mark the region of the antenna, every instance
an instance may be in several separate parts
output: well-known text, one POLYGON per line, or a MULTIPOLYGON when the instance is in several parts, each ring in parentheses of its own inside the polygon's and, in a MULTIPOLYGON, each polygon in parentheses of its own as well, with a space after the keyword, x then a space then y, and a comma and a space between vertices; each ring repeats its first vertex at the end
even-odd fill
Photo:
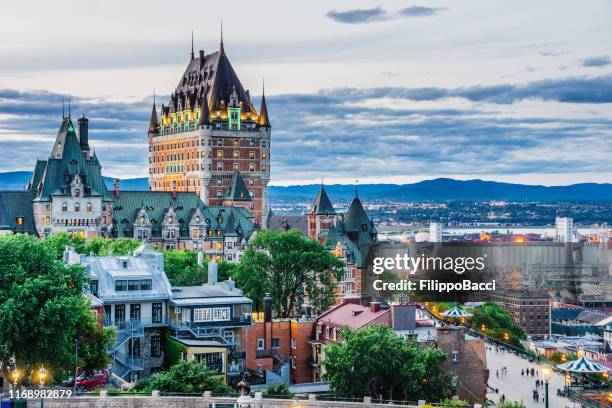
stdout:
POLYGON ((223 55, 225 54, 224 48, 223 35, 223 23, 221 19, 220 32, 220 54, 223 55))
POLYGON ((66 118, 65 117, 65 98, 62 98, 62 119, 66 118))
POLYGON ((357 177, 355 180, 355 197, 358 197, 358 185, 359 181, 357 177))

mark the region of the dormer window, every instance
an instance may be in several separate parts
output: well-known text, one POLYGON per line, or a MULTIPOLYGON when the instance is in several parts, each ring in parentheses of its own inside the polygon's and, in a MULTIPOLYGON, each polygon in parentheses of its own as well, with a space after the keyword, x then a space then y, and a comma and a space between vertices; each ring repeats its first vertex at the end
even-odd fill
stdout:
POLYGON ((75 203, 74 206, 74 212, 79 212, 80 210, 80 205, 79 203, 75 203))
POLYGON ((19 226, 23 226, 24 224, 24 217, 17 217, 16 220, 16 224, 19 226))
POLYGON ((67 212, 68 209, 68 205, 65 201, 62 205, 62 210, 63 212, 67 212))

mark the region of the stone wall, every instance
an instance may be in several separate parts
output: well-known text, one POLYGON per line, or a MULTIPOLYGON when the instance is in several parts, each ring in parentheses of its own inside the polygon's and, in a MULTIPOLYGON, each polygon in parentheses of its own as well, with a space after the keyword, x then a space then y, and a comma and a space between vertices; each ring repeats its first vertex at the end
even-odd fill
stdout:
MULTIPOLYGON (((203 397, 163 397, 155 396, 119 397, 79 397, 61 400, 45 400, 45 408, 165 408, 169 407, 178 408, 214 408, 216 404, 236 404, 236 398, 210 397, 207 392, 203 397)), ((250 404, 250 408, 278 408, 299 406, 304 407, 336 408, 389 407, 390 405, 373 403, 366 397, 363 402, 317 401, 315 395, 310 395, 308 400, 300 400, 297 404, 295 400, 269 399, 262 399, 258 394, 250 404)), ((28 400, 28 406, 40 406, 40 400, 28 400)), ((418 405, 391 405, 395 408, 416 408, 418 405)), ((421 401, 420 406, 425 403, 421 401)))

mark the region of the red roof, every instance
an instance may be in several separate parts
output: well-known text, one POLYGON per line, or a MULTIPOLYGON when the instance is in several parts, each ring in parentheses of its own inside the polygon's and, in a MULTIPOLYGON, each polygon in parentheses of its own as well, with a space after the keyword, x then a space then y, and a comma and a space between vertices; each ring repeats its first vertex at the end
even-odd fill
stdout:
POLYGON ((391 326, 391 309, 380 309, 376 312, 372 312, 370 306, 363 306, 359 304, 351 303, 344 303, 334 307, 318 317, 315 323, 324 325, 342 327, 347 326, 351 329, 357 329, 372 324, 379 324, 391 326))

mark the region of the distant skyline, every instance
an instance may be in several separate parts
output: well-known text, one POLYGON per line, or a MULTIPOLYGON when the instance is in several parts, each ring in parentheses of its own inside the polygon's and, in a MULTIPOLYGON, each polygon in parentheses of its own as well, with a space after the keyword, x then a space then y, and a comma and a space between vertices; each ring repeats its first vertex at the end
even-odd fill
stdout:
POLYGON ((196 49, 211 53, 218 49, 220 22, 223 18, 225 50, 242 82, 259 103, 264 76, 272 124, 271 184, 343 183, 364 182, 407 183, 439 177, 494 180, 528 184, 561 185, 612 181, 612 24, 612 3, 603 0, 585 2, 563 1, 387 1, 233 2, 231 7, 219 3, 179 1, 170 5, 160 1, 96 1, 12 2, 3 5, 0 28, 0 171, 32 170, 36 158, 47 158, 61 120, 62 98, 71 97, 73 118, 84 112, 91 120, 90 140, 108 176, 126 178, 147 176, 146 132, 154 88, 159 107, 175 87, 188 61, 193 29, 196 49))

